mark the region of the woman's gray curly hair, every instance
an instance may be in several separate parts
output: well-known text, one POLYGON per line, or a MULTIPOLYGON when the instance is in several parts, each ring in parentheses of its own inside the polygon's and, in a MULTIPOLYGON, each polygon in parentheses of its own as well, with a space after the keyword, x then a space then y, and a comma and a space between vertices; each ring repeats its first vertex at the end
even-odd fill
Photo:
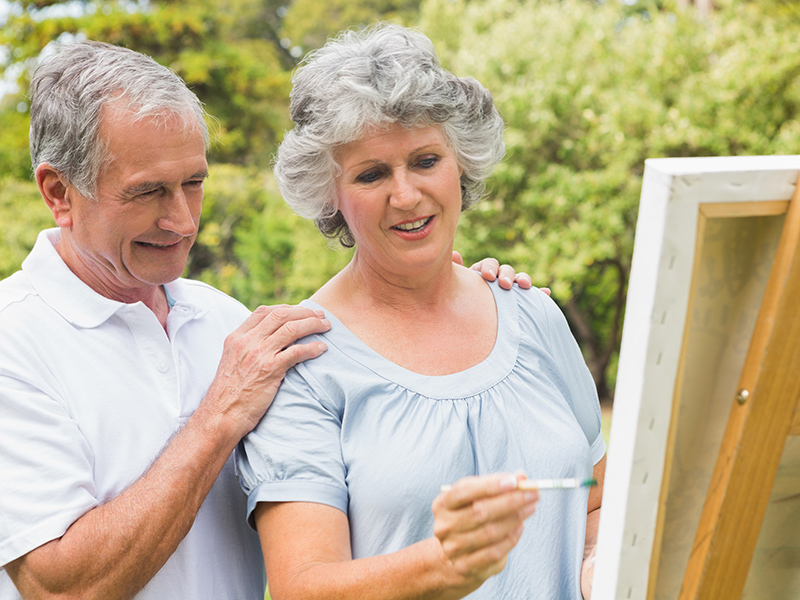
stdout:
POLYGON ((313 220, 325 236, 338 239, 343 246, 352 247, 355 241, 337 205, 334 181, 341 171, 334 159, 335 148, 363 137, 373 128, 398 123, 406 127, 440 125, 461 169, 462 210, 474 204, 484 192, 486 178, 504 154, 503 132, 504 124, 494 105, 489 91, 473 78, 459 78, 442 68, 431 41, 422 33, 396 25, 379 24, 361 31, 346 31, 307 56, 293 76, 290 111, 295 128, 287 133, 278 150, 274 171, 284 199, 297 214, 313 220))

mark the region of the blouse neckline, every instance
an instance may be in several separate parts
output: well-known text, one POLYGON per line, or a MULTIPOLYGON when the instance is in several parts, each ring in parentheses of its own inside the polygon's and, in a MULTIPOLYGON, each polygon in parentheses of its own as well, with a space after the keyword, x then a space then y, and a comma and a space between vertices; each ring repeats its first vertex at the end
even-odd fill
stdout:
POLYGON ((489 285, 493 294, 497 311, 497 333, 495 343, 489 355, 479 363, 463 371, 445 375, 424 375, 405 368, 385 358, 366 344, 351 331, 330 311, 311 300, 303 300, 302 305, 323 310, 331 323, 331 330, 322 336, 327 343, 336 347, 351 359, 358 362, 377 375, 423 396, 436 399, 458 399, 478 395, 505 379, 511 372, 516 362, 520 336, 516 290, 510 291, 501 290, 496 282, 489 285))

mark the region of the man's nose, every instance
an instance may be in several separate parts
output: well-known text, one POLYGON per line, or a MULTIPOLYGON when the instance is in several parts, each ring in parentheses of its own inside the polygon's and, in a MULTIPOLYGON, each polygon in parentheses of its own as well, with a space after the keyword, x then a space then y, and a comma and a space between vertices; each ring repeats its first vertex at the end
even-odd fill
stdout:
POLYGON ((162 230, 171 231, 186 237, 193 235, 196 230, 196 225, 189 201, 182 187, 179 187, 176 191, 165 198, 163 215, 159 220, 158 225, 162 230))

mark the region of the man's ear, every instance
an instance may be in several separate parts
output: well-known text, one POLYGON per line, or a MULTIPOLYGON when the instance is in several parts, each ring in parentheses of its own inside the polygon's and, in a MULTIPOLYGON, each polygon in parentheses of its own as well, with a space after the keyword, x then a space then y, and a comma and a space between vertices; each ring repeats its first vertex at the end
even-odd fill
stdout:
POLYGON ((48 163, 43 163, 38 166, 35 172, 36 181, 41 194, 48 207, 53 215, 56 224, 60 227, 68 228, 72 226, 71 200, 68 193, 70 187, 64 177, 48 163))

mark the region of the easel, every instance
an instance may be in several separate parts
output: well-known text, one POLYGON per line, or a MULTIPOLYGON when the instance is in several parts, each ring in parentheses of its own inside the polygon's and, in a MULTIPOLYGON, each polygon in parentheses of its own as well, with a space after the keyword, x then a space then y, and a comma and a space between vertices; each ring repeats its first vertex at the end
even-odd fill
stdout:
POLYGON ((784 226, 733 403, 708 491, 680 592, 680 600, 733 599, 741 598, 787 435, 800 434, 800 414, 797 410, 800 393, 800 178, 788 208, 784 226))

